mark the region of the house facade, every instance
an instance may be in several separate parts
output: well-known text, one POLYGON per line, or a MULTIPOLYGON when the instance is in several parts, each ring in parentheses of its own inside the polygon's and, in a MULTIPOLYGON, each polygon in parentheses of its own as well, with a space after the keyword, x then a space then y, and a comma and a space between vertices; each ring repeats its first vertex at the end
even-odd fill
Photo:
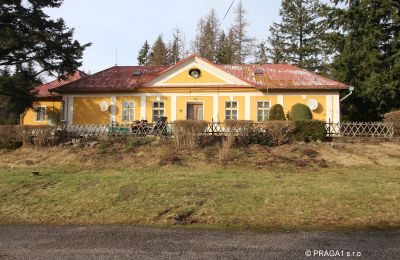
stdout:
POLYGON ((268 120, 269 110, 274 104, 281 104, 287 114, 295 103, 302 103, 308 105, 312 109, 313 119, 336 122, 340 122, 340 109, 339 92, 349 88, 345 85, 287 64, 235 65, 216 65, 197 55, 193 55, 169 67, 159 66, 115 66, 87 77, 74 81, 52 89, 60 97, 61 119, 71 124, 78 125, 94 124, 98 125, 117 124, 125 124, 138 120, 146 120, 153 122, 161 117, 167 117, 169 121, 189 119, 195 120, 222 121, 229 119, 263 121, 268 120))

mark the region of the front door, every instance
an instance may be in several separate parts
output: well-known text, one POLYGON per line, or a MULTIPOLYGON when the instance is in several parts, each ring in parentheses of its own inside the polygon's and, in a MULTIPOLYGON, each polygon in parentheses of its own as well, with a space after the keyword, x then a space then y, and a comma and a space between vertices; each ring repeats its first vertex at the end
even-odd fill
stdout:
POLYGON ((201 103, 188 103, 187 106, 187 120, 203 120, 203 104, 201 103))

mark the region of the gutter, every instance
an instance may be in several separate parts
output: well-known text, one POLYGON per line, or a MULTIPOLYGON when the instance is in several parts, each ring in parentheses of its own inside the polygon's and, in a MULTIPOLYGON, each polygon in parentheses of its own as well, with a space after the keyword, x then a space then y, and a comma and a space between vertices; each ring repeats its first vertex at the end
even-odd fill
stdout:
POLYGON ((344 101, 345 100, 352 95, 354 91, 354 87, 352 86, 349 87, 349 92, 346 96, 341 99, 340 98, 340 102, 344 101))

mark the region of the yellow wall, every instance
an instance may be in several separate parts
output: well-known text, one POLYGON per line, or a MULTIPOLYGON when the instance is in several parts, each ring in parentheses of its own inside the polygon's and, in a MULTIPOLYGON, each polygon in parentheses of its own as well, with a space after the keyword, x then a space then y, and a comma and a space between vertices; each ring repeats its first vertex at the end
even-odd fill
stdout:
MULTIPOLYGON (((152 96, 154 97, 146 97, 146 118, 150 123, 152 120, 152 106, 153 102, 158 101, 157 98, 157 97, 152 96)), ((168 119, 166 120, 170 121, 171 119, 171 97, 167 96, 160 96, 160 101, 164 101, 165 110, 164 114, 168 119)))
POLYGON ((292 106, 298 103, 304 104, 307 105, 308 100, 313 99, 317 100, 319 104, 319 105, 317 109, 318 110, 312 111, 313 119, 326 121, 326 96, 324 95, 307 95, 303 96, 305 97, 304 99, 302 95, 297 96, 291 95, 285 95, 284 98, 284 110, 286 115, 290 110, 291 110, 292 106))
POLYGON ((100 105, 101 101, 106 101, 109 105, 111 102, 111 97, 74 97, 73 116, 73 124, 82 125, 94 124, 99 125, 110 124, 110 114, 108 111, 104 112, 100 111, 100 105))
POLYGON ((241 96, 234 96, 232 100, 231 99, 229 96, 220 96, 219 99, 219 103, 218 120, 222 122, 223 121, 225 120, 225 102, 228 101, 237 101, 238 103, 238 120, 244 120, 245 118, 245 97, 241 96))
POLYGON ((207 121, 211 121, 213 118, 213 97, 211 96, 195 96, 193 97, 177 97, 176 104, 177 102, 176 110, 177 120, 185 120, 187 117, 187 103, 193 102, 194 103, 198 102, 203 104, 203 119, 207 121))
POLYGON ((37 122, 36 119, 36 114, 34 110, 32 109, 28 109, 23 115, 22 120, 22 124, 27 125, 48 125, 49 123, 49 114, 52 113, 56 113, 57 119, 57 123, 59 123, 61 119, 61 112, 62 102, 60 101, 37 101, 39 102, 34 102, 33 106, 39 106, 46 107, 46 121, 42 122, 37 122))
POLYGON ((116 113, 115 119, 116 123, 121 124, 125 124, 130 122, 123 122, 122 119, 122 102, 125 101, 133 101, 134 103, 134 120, 141 120, 141 107, 140 109, 141 102, 141 98, 139 97, 135 97, 129 96, 131 97, 116 97, 116 109, 115 113, 116 113))
POLYGON ((251 104, 250 108, 251 106, 250 116, 251 120, 256 121, 257 121, 257 102, 260 101, 270 101, 270 107, 278 103, 277 98, 277 96, 273 96, 268 95, 264 96, 260 96, 250 97, 251 104))
POLYGON ((217 77, 211 74, 206 72, 205 70, 201 70, 201 74, 199 78, 196 79, 191 77, 189 74, 190 70, 195 68, 197 67, 193 67, 189 69, 164 82, 164 83, 171 84, 180 84, 184 83, 189 85, 194 84, 204 83, 211 84, 216 84, 225 83, 224 81, 217 77))

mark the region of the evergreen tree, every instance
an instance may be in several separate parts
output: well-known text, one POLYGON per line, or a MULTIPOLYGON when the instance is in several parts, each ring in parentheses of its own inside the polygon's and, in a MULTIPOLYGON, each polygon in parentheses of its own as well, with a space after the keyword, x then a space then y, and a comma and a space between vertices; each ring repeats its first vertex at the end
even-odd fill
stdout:
POLYGON ((360 121, 381 120, 383 114, 391 110, 400 108, 400 2, 396 0, 361 0, 353 1, 336 0, 326 19, 331 22, 331 28, 337 32, 335 37, 338 54, 334 59, 333 68, 333 74, 336 79, 355 87, 355 93, 342 103, 342 109, 347 119, 360 121), (342 7, 347 2, 348 6, 342 7))
POLYGON ((216 61, 217 51, 217 46, 219 31, 218 26, 219 28, 219 20, 216 13, 214 9, 211 9, 209 13, 206 17, 199 20, 197 32, 196 37, 194 43, 194 51, 199 55, 211 61, 216 61))
POLYGON ((178 62, 183 56, 185 50, 184 49, 184 43, 183 34, 179 28, 176 28, 173 33, 173 39, 171 43, 169 44, 168 53, 168 64, 174 64, 178 62))
POLYGON ((149 60, 149 65, 168 65, 168 50, 163 40, 161 35, 159 35, 152 48, 149 60))
POLYGON ((260 42, 257 46, 257 50, 255 54, 255 63, 258 64, 267 64, 268 62, 267 48, 265 42, 260 42))
POLYGON ((254 46, 254 39, 249 37, 247 34, 247 28, 249 24, 245 18, 247 12, 244 7, 240 0, 238 4, 234 10, 235 18, 234 22, 232 26, 232 32, 234 37, 233 54, 233 63, 240 64, 245 62, 247 57, 252 54, 254 46))
POLYGON ((285 42, 280 28, 280 24, 274 23, 270 28, 270 35, 268 38, 269 47, 267 49, 268 54, 268 58, 271 60, 273 64, 277 64, 286 63, 285 55, 284 54, 286 53, 285 46, 285 42))
POLYGON ((139 52, 137 59, 138 61, 138 65, 141 66, 147 66, 149 64, 150 48, 150 44, 149 46, 147 39, 139 52))
POLYGON ((321 26, 319 14, 321 13, 322 7, 319 0, 283 0, 280 12, 282 19, 281 23, 275 24, 270 28, 271 34, 269 41, 272 47, 273 53, 269 55, 274 56, 274 61, 281 61, 281 51, 284 60, 292 64, 311 71, 318 71, 320 68, 320 57, 322 53, 321 45, 319 45, 324 30, 321 26))
POLYGON ((233 35, 232 31, 230 31, 228 36, 227 37, 224 31, 222 31, 218 39, 217 50, 216 63, 219 64, 229 64, 233 63, 233 35))

